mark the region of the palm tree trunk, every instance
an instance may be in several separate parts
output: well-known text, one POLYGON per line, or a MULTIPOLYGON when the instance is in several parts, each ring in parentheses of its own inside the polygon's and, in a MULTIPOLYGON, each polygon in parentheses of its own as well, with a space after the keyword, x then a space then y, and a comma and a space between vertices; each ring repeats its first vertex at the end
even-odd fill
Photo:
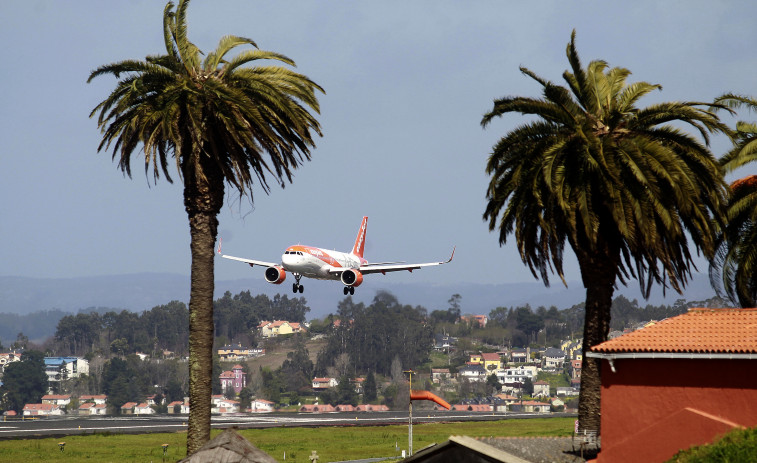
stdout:
POLYGON ((205 157, 206 162, 199 166, 186 167, 184 173, 184 202, 190 225, 191 245, 191 282, 189 308, 189 393, 190 413, 188 423, 187 446, 187 455, 193 454, 210 439, 212 376, 214 330, 213 309, 214 283, 214 251, 218 225, 217 216, 223 204, 224 192, 223 176, 215 165, 205 157), (198 175, 199 170, 205 175, 198 175))
POLYGON ((581 384, 578 413, 580 428, 600 431, 601 375, 600 360, 586 357, 590 348, 606 340, 609 332, 612 299, 617 268, 613 263, 612 252, 605 249, 606 253, 595 253, 589 256, 578 257, 586 293, 584 331, 583 329, 581 384))
POLYGON ((214 274, 214 249, 217 226, 217 218, 211 214, 196 214, 190 217, 191 251, 192 256, 191 271, 191 284, 189 308, 189 389, 190 414, 188 422, 187 455, 191 455, 210 439, 211 386, 212 381, 213 313, 214 274))

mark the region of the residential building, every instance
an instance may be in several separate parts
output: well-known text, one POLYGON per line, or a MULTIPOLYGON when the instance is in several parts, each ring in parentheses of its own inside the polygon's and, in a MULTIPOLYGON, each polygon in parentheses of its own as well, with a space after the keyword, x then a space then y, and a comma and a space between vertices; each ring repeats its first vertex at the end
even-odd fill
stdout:
POLYGON ((329 388, 336 387, 339 383, 337 379, 333 378, 324 377, 318 378, 318 377, 313 379, 312 384, 312 388, 317 391, 318 390, 324 390, 329 388))
POLYGON ((458 369, 458 377, 467 379, 469 381, 474 382, 485 381, 488 373, 481 364, 467 364, 458 369))
POLYGON ((223 398, 219 399, 213 399, 213 406, 211 409, 211 413, 216 414, 220 414, 237 413, 240 411, 239 406, 239 402, 234 400, 230 400, 223 398))
POLYGON ((513 363, 526 363, 530 362, 530 348, 515 348, 510 351, 510 361, 513 363))
POLYGON ((57 382, 79 377, 83 374, 89 374, 89 364, 86 359, 75 357, 44 357, 45 370, 49 381, 53 382, 57 382))
POLYGON ((527 378, 533 382, 537 375, 537 367, 533 366, 519 366, 500 370, 496 372, 498 379, 503 385, 524 384, 527 378))
POLYGON ((62 415, 63 411, 58 405, 51 403, 40 403, 38 404, 25 404, 22 411, 23 416, 45 416, 62 415))
POLYGON ((0 372, 4 371, 5 366, 10 363, 17 361, 20 361, 21 353, 16 353, 15 351, 13 352, 0 353, 0 372))
POLYGON ((551 347, 547 348, 543 355, 542 360, 542 368, 544 369, 553 370, 562 369, 565 361, 566 355, 564 351, 551 347))
POLYGON ((167 408, 168 408, 167 412, 170 414, 180 413, 178 414, 188 414, 190 409, 189 406, 189 402, 186 398, 182 401, 174 401, 168 404, 167 408))
POLYGON ((594 346, 586 356, 601 360, 602 375, 601 396, 602 411, 601 416, 602 444, 597 463, 624 461, 668 461, 678 450, 708 443, 718 436, 738 427, 750 428, 757 426, 757 340, 755 335, 757 323, 757 308, 744 309, 691 309, 687 312, 594 346))
POLYGON ((447 367, 443 369, 432 369, 431 374, 432 382, 438 384, 439 384, 444 382, 452 378, 451 377, 450 371, 447 367))
POLYGON ((237 364, 233 367, 231 371, 224 371, 219 376, 221 383, 222 392, 226 393, 232 389, 237 395, 242 389, 246 387, 246 374, 244 371, 242 366, 237 364))
POLYGON ((499 370, 501 367, 501 359, 498 353, 481 353, 481 360, 485 369, 489 372, 491 372, 495 370, 499 370))
POLYGON ((488 319, 486 315, 471 315, 467 314, 460 316, 460 320, 465 323, 473 324, 475 323, 478 327, 482 328, 486 327, 488 319))
POLYGON ((251 402, 250 411, 256 413, 264 413, 273 412, 275 404, 270 401, 262 399, 256 399, 251 402))
POLYGON ((99 405, 100 404, 106 404, 107 399, 107 395, 102 394, 104 395, 83 395, 79 397, 79 402, 82 403, 92 402, 99 405))
POLYGON ((126 403, 120 407, 121 414, 126 415, 131 415, 135 414, 135 407, 140 404, 136 402, 128 402, 126 403))
POLYGON ((536 401, 524 401, 519 405, 522 407, 522 411, 526 412, 541 413, 550 413, 550 404, 536 401))
POLYGON ((533 397, 550 397, 550 384, 545 381, 538 381, 533 383, 533 387, 534 389, 533 393, 533 397))
POLYGON ((218 349, 217 352, 222 361, 233 361, 256 357, 264 354, 266 349, 258 348, 252 348, 244 347, 239 343, 235 345, 226 345, 218 349))
POLYGON ((582 364, 582 360, 571 360, 570 363, 570 375, 571 379, 579 379, 581 376, 582 364))
POLYGON ((71 395, 53 395, 47 394, 49 395, 44 395, 41 399, 42 404, 54 404, 60 407, 64 407, 70 404, 71 400, 71 395))
POLYGON ((99 404, 92 402, 84 402, 79 406, 78 411, 78 415, 90 415, 94 416, 97 415, 101 416, 107 414, 107 405, 103 403, 104 404, 99 404))
POLYGON ((449 349, 454 348, 457 339, 450 336, 443 334, 436 334, 435 337, 434 349, 438 351, 449 351, 449 349))
POLYGON ((137 415, 150 415, 155 414, 155 411, 148 403, 144 402, 146 403, 141 403, 135 406, 134 409, 134 414, 137 415))
POLYGON ((258 327, 263 337, 272 337, 282 335, 297 333, 305 331, 300 323, 278 320, 272 321, 262 321, 258 327))

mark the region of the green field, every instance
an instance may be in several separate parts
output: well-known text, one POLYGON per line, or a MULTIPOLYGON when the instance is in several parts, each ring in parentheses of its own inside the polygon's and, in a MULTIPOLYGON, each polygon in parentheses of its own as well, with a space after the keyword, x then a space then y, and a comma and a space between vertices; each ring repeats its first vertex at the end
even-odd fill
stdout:
MULTIPOLYGON (((101 434, 55 438, 12 440, 0 441, 0 462, 175 462, 186 456, 186 433, 181 433, 136 435, 112 434, 101 434), (168 444, 164 461, 162 444, 168 444), (65 442, 64 451, 59 450, 59 442, 65 442)), ((275 428, 240 430, 241 435, 279 461, 308 463, 312 450, 317 450, 321 463, 363 458, 397 457, 400 453, 394 448, 407 449, 408 426, 394 426, 362 427, 275 428)), ((418 424, 413 426, 415 452, 431 444, 445 442, 450 435, 465 435, 473 437, 508 436, 570 436, 575 418, 540 418, 484 422, 418 424)), ((214 430, 212 436, 217 435, 221 430, 214 430)))

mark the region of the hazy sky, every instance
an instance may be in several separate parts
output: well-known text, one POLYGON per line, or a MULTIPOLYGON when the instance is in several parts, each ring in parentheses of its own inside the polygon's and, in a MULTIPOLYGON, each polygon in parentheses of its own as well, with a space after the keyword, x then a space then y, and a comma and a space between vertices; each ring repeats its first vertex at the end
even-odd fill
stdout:
MULTIPOLYGON (((572 29, 577 29, 577 47, 584 64, 596 58, 632 70, 630 80, 662 84, 663 89, 639 101, 641 106, 673 100, 709 101, 727 91, 757 95, 756 2, 714 1, 526 1, 522 2, 374 1, 193 1, 188 12, 189 38, 204 51, 212 51, 223 34, 251 37, 263 49, 283 53, 297 62, 297 68, 327 90, 320 98, 322 133, 310 161, 295 173, 294 183, 267 195, 256 188, 254 205, 230 195, 219 219, 225 253, 277 262, 286 246, 298 243, 349 251, 363 215, 369 216, 366 257, 374 261, 401 260, 422 262, 446 259, 457 244, 454 263, 442 267, 372 278, 394 281, 482 282, 487 283, 535 281, 518 256, 514 241, 501 248, 482 220, 488 179, 484 170, 491 147, 503 134, 525 121, 514 115, 495 121, 484 131, 479 122, 495 98, 508 95, 539 96, 540 86, 518 70, 522 64, 544 78, 562 83, 561 73, 569 66, 564 52, 572 29)), ((96 152, 101 135, 89 113, 117 84, 111 75, 86 83, 89 73, 101 64, 164 53, 162 30, 163 1, 59 1, 5 0, 0 5, 0 175, 0 276, 69 277, 151 272, 188 274, 190 259, 188 224, 179 183, 151 183, 137 167, 131 180, 123 176, 106 152, 96 152)), ((216 261, 216 279, 263 278, 263 270, 220 259, 216 261)), ((571 256, 566 277, 578 284, 580 276, 571 256)), ((728 146, 724 140, 715 140, 714 151, 719 157, 728 146)))

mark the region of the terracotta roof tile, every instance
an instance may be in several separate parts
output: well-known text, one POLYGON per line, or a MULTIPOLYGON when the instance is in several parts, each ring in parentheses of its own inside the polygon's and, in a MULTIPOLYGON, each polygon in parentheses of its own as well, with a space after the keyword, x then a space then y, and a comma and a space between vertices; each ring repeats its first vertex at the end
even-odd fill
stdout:
POLYGON ((655 352, 678 353, 757 353, 757 309, 718 309, 696 308, 684 314, 664 320, 655 324, 604 342, 593 347, 591 351, 604 353, 619 352, 655 352))

